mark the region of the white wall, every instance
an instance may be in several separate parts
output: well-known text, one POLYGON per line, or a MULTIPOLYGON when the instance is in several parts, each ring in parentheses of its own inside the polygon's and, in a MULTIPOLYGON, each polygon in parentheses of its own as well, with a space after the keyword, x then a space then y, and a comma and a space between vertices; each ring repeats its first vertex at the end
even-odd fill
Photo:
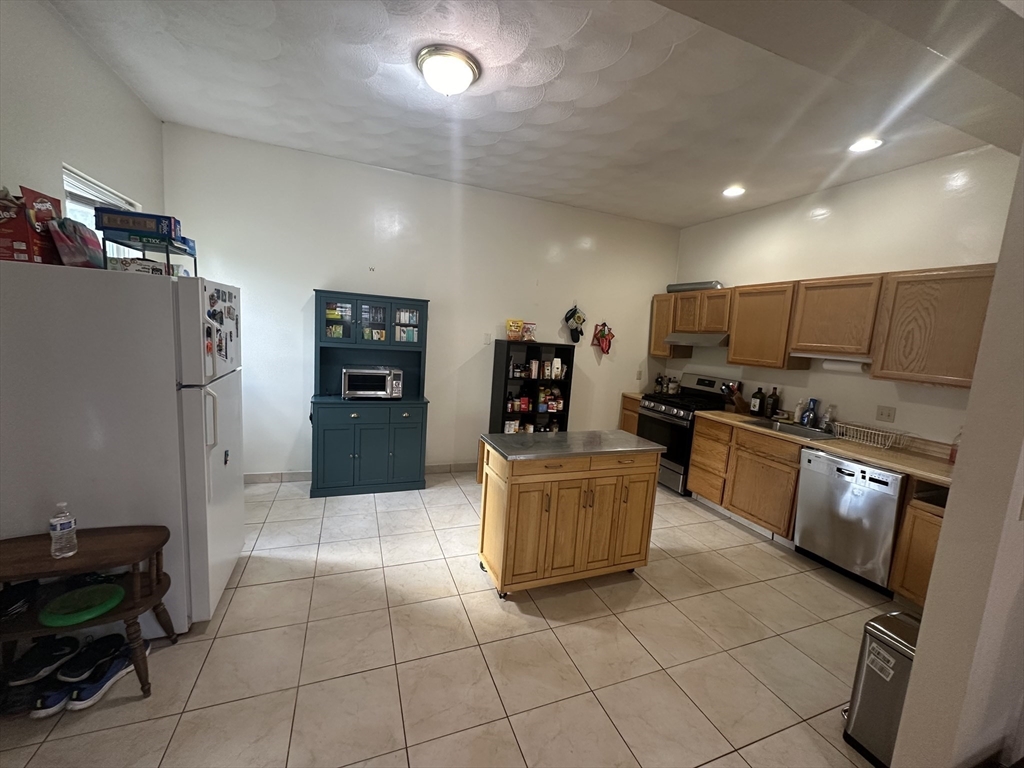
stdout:
MULTIPOLYGON (((683 229, 680 234, 677 282, 719 279, 725 286, 997 261, 1018 158, 1000 149, 987 147, 932 161, 796 199, 683 229)), ((784 371, 727 365, 725 349, 695 349, 692 360, 670 360, 665 368, 672 374, 694 371, 741 379, 747 396, 759 386, 779 386, 785 408, 792 409, 800 398, 817 397, 825 403, 837 403, 837 416, 850 421, 875 423, 876 405, 896 406, 896 422, 881 425, 950 443, 964 422, 969 391, 951 388, 873 380, 866 375, 824 372, 820 361, 812 361, 810 371, 784 371)))
POLYGON ((117 76, 95 56, 50 6, 36 0, 0 1, 0 183, 17 195, 19 184, 56 197, 63 197, 62 163, 66 163, 140 203, 144 210, 160 212, 163 206, 161 123, 117 76))
POLYGON ((430 401, 427 440, 427 464, 475 461, 477 436, 486 430, 493 345, 484 345, 484 334, 503 334, 506 317, 537 321, 540 340, 562 340, 566 336, 561 318, 575 300, 588 315, 587 338, 576 349, 571 429, 615 428, 621 392, 638 390, 637 371, 646 376, 650 295, 664 289, 675 273, 678 229, 376 168, 168 124, 164 130, 166 207, 198 242, 200 274, 239 285, 242 289, 245 471, 303 470, 310 467, 309 398, 313 392, 313 289, 321 288, 430 299, 426 394, 430 401), (609 322, 617 336, 606 359, 589 344, 593 323, 609 322))
POLYGON ((1024 167, 1021 163, 980 349, 964 437, 943 522, 893 762, 894 768, 925 766, 975 766, 994 754, 1002 765, 1014 764, 1024 756, 1024 457, 1024 407, 1020 396, 1024 373, 1024 167))

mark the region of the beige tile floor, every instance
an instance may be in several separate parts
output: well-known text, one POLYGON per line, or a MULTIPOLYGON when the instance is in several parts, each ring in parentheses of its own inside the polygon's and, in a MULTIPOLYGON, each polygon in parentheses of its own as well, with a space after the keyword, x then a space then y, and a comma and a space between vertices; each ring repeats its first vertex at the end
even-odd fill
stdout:
POLYGON ((133 675, 121 680, 96 707, 46 720, 0 720, 0 766, 349 766, 840 766, 867 764, 841 740, 841 708, 849 698, 863 622, 895 606, 881 596, 772 543, 694 503, 659 488, 650 564, 632 574, 619 574, 499 597, 475 557, 480 493, 473 475, 430 475, 425 491, 309 500, 307 483, 247 485, 247 544, 213 620, 193 628, 175 647, 158 641, 149 660, 154 695, 142 701, 133 675))

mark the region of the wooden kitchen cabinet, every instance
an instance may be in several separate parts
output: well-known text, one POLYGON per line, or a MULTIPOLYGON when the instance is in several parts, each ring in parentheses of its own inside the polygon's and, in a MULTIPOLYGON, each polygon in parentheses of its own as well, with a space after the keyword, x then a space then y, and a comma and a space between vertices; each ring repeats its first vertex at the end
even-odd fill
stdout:
POLYGON ((619 429, 637 435, 639 402, 638 398, 623 395, 621 399, 619 429))
POLYGON ((780 463, 743 449, 736 449, 732 453, 725 489, 725 507, 731 511, 786 538, 791 538, 794 505, 799 469, 795 466, 780 463))
POLYGON ((689 292, 672 294, 674 302, 672 331, 682 333, 695 333, 699 331, 699 320, 701 297, 701 291, 689 292))
POLYGON ((673 315, 673 296, 669 294, 654 295, 652 301, 649 346, 649 354, 653 357, 668 358, 672 356, 673 348, 664 341, 667 335, 672 331, 673 315))
POLYGON ((729 326, 729 314, 731 303, 732 289, 712 290, 688 292, 674 294, 673 321, 673 331, 681 333, 728 332, 729 326))
POLYGON ((709 332, 725 333, 729 331, 729 325, 732 294, 732 289, 702 290, 700 304, 698 328, 699 332, 709 332))
POLYGON ((790 335, 790 351, 821 355, 867 356, 871 350, 872 337, 882 279, 882 275, 861 275, 850 277, 803 281, 797 284, 793 325, 790 335))
MULTIPOLYGON (((785 368, 789 364, 788 351, 788 340, 795 288, 794 282, 734 287, 731 303, 730 334, 727 362, 736 365, 748 365, 775 368, 785 368)), ((809 361, 796 358, 791 365, 808 368, 809 361)))
POLYGON ((588 498, 589 485, 586 479, 576 479, 551 483, 547 491, 546 505, 548 510, 547 541, 543 577, 561 576, 582 570, 584 524, 583 518, 588 498))
POLYGON ((995 270, 995 264, 980 265, 888 274, 883 278, 872 351, 873 357, 871 377, 967 387, 971 384, 995 270))
POLYGON ((480 557, 500 593, 520 590, 634 568, 646 564, 649 549, 659 452, 593 454, 548 460, 540 459, 506 461, 490 444, 483 444, 479 466, 483 471, 483 498, 480 557))
POLYGON ((906 508, 897 541, 893 565, 889 582, 889 588, 921 605, 924 604, 941 529, 942 518, 930 512, 923 506, 911 501, 906 508))

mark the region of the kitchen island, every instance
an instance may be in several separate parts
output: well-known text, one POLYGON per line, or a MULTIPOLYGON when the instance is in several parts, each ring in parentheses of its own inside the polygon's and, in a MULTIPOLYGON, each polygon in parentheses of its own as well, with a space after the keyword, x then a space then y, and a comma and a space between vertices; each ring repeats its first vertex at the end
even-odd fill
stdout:
POLYGON ((647 564, 660 453, 663 446, 620 430, 481 435, 478 475, 483 485, 479 554, 482 567, 487 570, 500 594, 631 569, 647 564))

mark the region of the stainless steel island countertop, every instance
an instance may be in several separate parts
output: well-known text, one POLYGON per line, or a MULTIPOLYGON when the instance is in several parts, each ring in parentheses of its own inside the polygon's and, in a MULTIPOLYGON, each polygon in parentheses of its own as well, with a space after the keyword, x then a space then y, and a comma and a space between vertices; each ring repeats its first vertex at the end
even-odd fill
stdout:
POLYGON ((505 460, 512 461, 606 454, 646 452, 664 452, 664 446, 621 430, 544 433, 481 434, 481 440, 498 452, 505 460))

